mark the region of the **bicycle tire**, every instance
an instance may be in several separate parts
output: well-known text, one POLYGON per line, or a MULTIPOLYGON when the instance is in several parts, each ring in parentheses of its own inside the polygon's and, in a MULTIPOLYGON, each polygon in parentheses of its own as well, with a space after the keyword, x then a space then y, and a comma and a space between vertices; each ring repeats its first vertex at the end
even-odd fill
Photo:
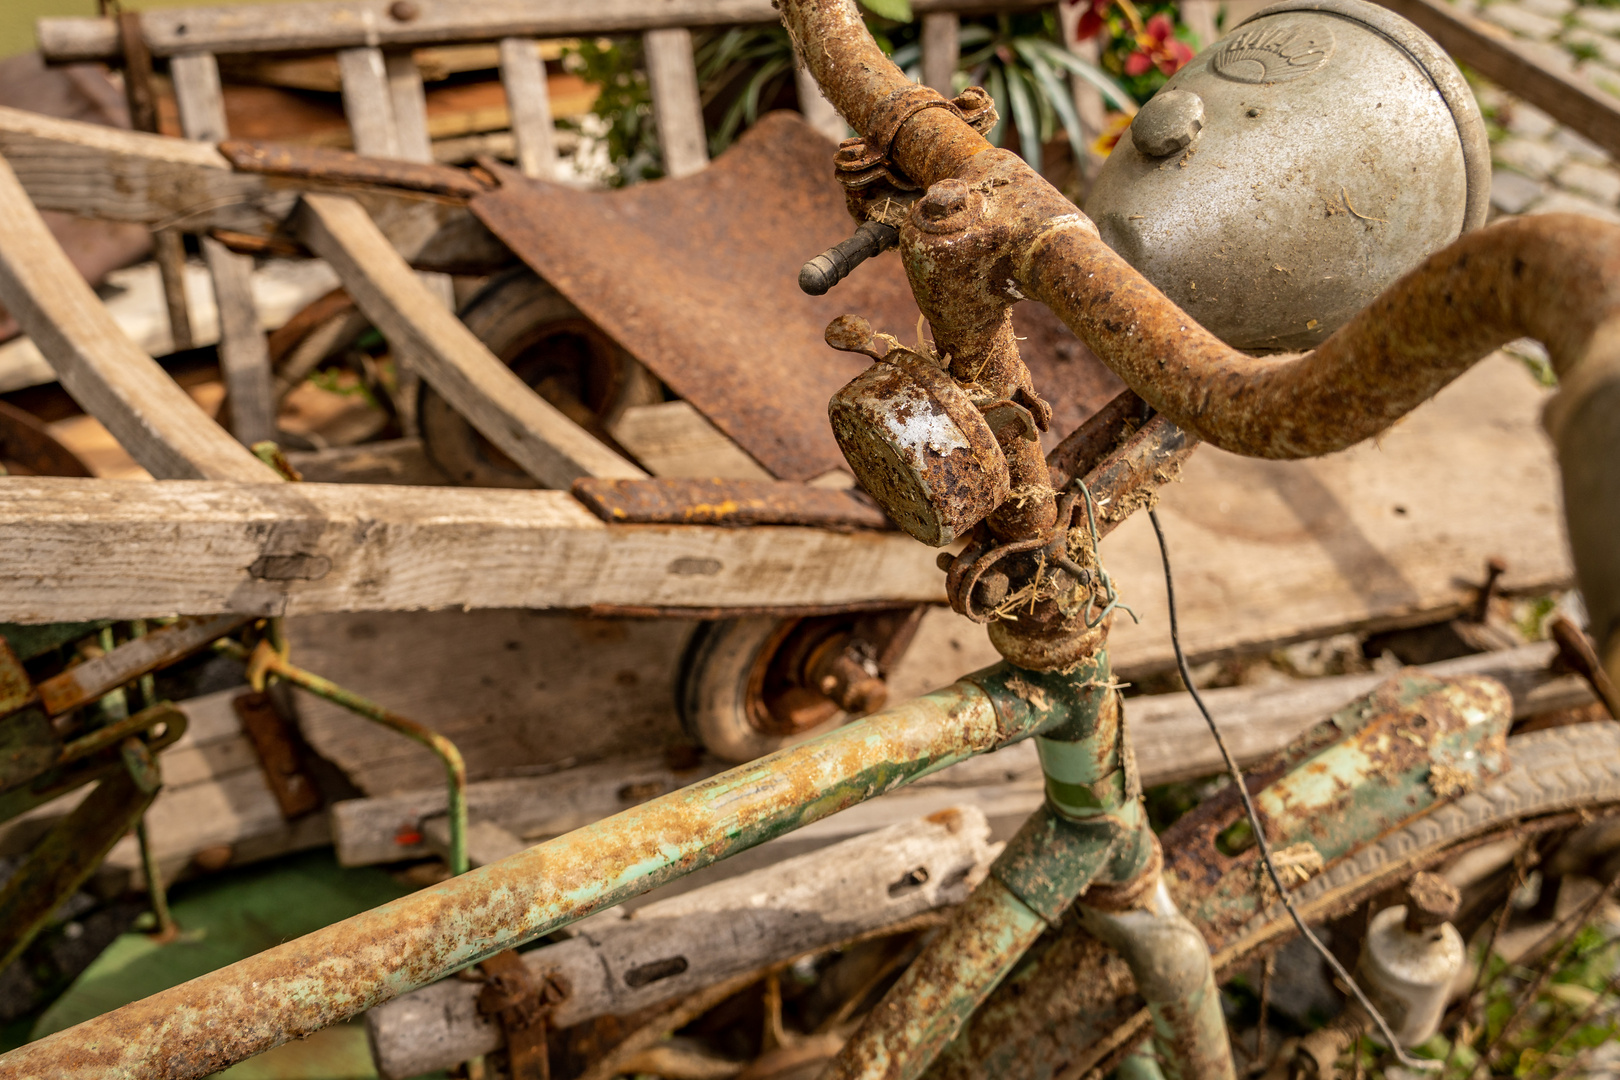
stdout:
MULTIPOLYGON (((925 1074, 925 1080, 1075 1080, 1107 1069, 1147 1035, 1147 1020, 1124 962, 1067 921, 1062 929, 1046 935, 990 997, 925 1074)), ((1318 922, 1349 910, 1387 887, 1505 830, 1570 811, 1620 807, 1620 723, 1605 721, 1528 733, 1508 740, 1510 770, 1486 785, 1397 828, 1333 864, 1292 893, 1296 905, 1307 921, 1318 922)), ((1288 940, 1295 931, 1281 904, 1275 904, 1222 941, 1211 942, 1218 981, 1230 977, 1260 951, 1288 940)), ((1187 911, 1196 895, 1177 897, 1187 911)))

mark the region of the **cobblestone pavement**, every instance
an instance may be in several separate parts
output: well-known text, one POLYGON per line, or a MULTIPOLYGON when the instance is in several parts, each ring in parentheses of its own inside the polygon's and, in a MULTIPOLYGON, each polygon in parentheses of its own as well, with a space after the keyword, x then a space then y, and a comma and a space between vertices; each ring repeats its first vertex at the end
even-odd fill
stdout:
MULTIPOLYGON (((1491 129, 1494 166, 1492 188, 1493 216, 1527 213, 1572 212, 1620 223, 1620 169, 1604 150, 1498 87, 1476 82, 1476 93, 1491 129)), ((1620 6, 1564 0, 1452 0, 1457 7, 1513 34, 1546 67, 1583 76, 1601 89, 1620 97, 1620 6)))

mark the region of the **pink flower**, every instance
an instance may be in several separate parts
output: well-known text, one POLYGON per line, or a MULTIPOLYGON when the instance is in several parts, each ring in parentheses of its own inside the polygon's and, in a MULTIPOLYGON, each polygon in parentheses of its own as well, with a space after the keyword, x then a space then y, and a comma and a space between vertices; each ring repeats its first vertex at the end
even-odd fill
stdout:
POLYGON ((1161 13, 1148 18, 1144 31, 1137 35, 1138 49, 1130 54, 1124 62, 1124 73, 1133 77, 1143 75, 1155 66, 1166 75, 1172 75, 1194 57, 1190 46, 1174 37, 1174 27, 1169 17, 1161 13))
POLYGON ((1086 9, 1081 16, 1076 31, 1076 41, 1083 41, 1094 37, 1105 27, 1105 18, 1114 0, 1064 0, 1069 4, 1084 4, 1086 9))

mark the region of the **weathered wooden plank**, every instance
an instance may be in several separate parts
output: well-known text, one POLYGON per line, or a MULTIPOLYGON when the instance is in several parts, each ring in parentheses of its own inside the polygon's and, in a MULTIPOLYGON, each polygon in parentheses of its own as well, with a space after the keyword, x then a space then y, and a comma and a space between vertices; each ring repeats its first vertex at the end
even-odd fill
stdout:
POLYGON ((449 479, 427 456, 419 439, 404 438, 347 447, 335 447, 317 451, 290 451, 286 456, 305 481, 327 483, 388 484, 420 486, 449 485, 449 479))
POLYGON ((960 18, 952 13, 924 15, 922 22, 922 82, 948 98, 955 97, 952 81, 958 64, 960 51, 960 18))
POLYGON ((1548 67, 1537 59, 1533 51, 1503 29, 1479 20, 1440 0, 1378 0, 1385 6, 1411 21, 1437 41, 1452 56, 1615 155, 1620 156, 1620 101, 1580 76, 1548 67))
POLYGON ((700 171, 709 162, 707 140, 690 30, 684 26, 646 31, 643 36, 645 62, 660 146, 663 152, 666 175, 677 178, 700 171))
MULTIPOLYGON (((219 321, 219 358, 230 404, 231 430, 244 445, 275 438, 276 408, 268 350, 251 294, 252 258, 232 252, 217 240, 205 237, 201 247, 212 278, 219 321)), ((215 145, 229 136, 217 61, 211 53, 184 53, 170 59, 171 77, 183 132, 188 139, 215 145)))
POLYGON ((452 406, 523 469, 547 486, 564 487, 580 476, 640 477, 646 474, 593 437, 533 391, 481 343, 416 276, 357 202, 337 196, 309 195, 296 221, 302 240, 331 264, 358 306, 396 347, 408 350, 414 367, 452 406))
MULTIPOLYGON (((971 881, 988 867, 992 852, 984 815, 966 808, 895 826, 640 908, 627 918, 590 920, 577 926, 574 938, 524 955, 533 971, 562 973, 573 991, 553 1016, 560 1027, 604 1015, 622 1015, 697 991, 719 981, 900 923, 965 898, 971 881)), ((477 985, 448 979, 367 1013, 368 1033, 383 1077, 408 1077, 446 1067, 503 1045, 499 1027, 477 1013, 477 985)))
POLYGON ((262 238, 275 236, 305 190, 343 191, 358 199, 409 262, 429 268, 481 273, 513 262, 510 252, 467 211, 460 200, 374 185, 312 184, 277 176, 235 172, 214 146, 123 130, 0 107, 0 155, 6 158, 37 207, 94 218, 205 232, 215 228, 262 238))
POLYGON ((614 438, 657 476, 754 480, 772 480, 771 474, 686 401, 671 401, 657 404, 633 406, 626 409, 610 429, 614 438))
POLYGON ((399 157, 409 161, 432 162, 433 157, 426 113, 425 91, 422 76, 411 53, 407 51, 385 53, 384 62, 388 92, 392 107, 399 157))
POLYGON ((549 180, 554 178, 558 161, 554 125, 544 64, 537 51, 537 44, 532 38, 510 37, 499 41, 501 78, 506 94, 516 148, 516 160, 519 170, 527 177, 549 180))
MULTIPOLYGON (((659 28, 774 23, 780 18, 769 0, 600 0, 586 5, 573 0, 487 0, 471 6, 460 0, 414 0, 409 19, 396 18, 391 0, 339 0, 323 3, 277 3, 256 5, 250 10, 226 6, 167 9, 141 12, 142 33, 155 56, 202 49, 216 54, 340 49, 361 46, 394 46, 523 37, 540 38, 639 32, 659 28)), ((36 34, 42 54, 51 62, 110 60, 119 56, 116 22, 109 18, 49 17, 36 20, 36 34)), ((915 11, 1019 11, 1049 6, 1051 0, 913 0, 915 11)))
POLYGON ((0 299, 59 374, 62 383, 87 412, 99 419, 141 465, 158 478, 197 478, 267 482, 277 478, 208 417, 149 356, 139 350, 119 328, 55 240, 9 166, 0 159, 0 299))
POLYGON ((899 534, 839 534, 800 528, 743 529, 604 525, 564 492, 351 485, 174 483, 11 477, 0 483, 0 620, 28 622, 191 613, 283 614, 446 607, 586 608, 592 605, 785 608, 831 605, 928 602, 942 599, 942 583, 930 550, 899 534))
POLYGON ((344 109, 351 131, 353 144, 357 152, 372 157, 397 158, 401 156, 392 96, 389 89, 387 68, 381 48, 371 44, 339 51, 337 56, 341 78, 344 109))

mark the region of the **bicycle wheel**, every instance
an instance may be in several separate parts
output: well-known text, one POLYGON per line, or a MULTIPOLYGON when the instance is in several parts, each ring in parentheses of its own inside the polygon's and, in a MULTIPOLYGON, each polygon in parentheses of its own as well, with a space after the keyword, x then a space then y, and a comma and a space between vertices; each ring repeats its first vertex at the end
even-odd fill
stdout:
MULTIPOLYGON (((1404 825, 1327 868, 1293 892, 1296 907, 1308 922, 1320 922, 1349 912, 1376 895, 1471 848, 1517 830, 1521 834, 1577 824, 1604 810, 1620 809, 1620 723, 1606 721, 1529 733, 1508 740, 1512 769, 1489 784, 1404 825)), ((1038 942, 925 1074, 928 1080, 976 1080, 1016 1076, 1017 1080, 1075 1080, 1107 1070, 1148 1035, 1148 1020, 1123 960, 1084 933, 1073 918, 1038 942)), ((1285 911, 1277 904, 1225 937, 1200 926, 1210 944, 1218 980, 1224 981, 1262 953, 1287 941, 1295 931, 1285 911)), ((1200 889, 1175 896, 1184 911, 1196 910, 1200 889)), ((1173 844, 1174 827, 1163 838, 1173 844)), ((1212 892, 1220 880, 1202 885, 1212 892)))

